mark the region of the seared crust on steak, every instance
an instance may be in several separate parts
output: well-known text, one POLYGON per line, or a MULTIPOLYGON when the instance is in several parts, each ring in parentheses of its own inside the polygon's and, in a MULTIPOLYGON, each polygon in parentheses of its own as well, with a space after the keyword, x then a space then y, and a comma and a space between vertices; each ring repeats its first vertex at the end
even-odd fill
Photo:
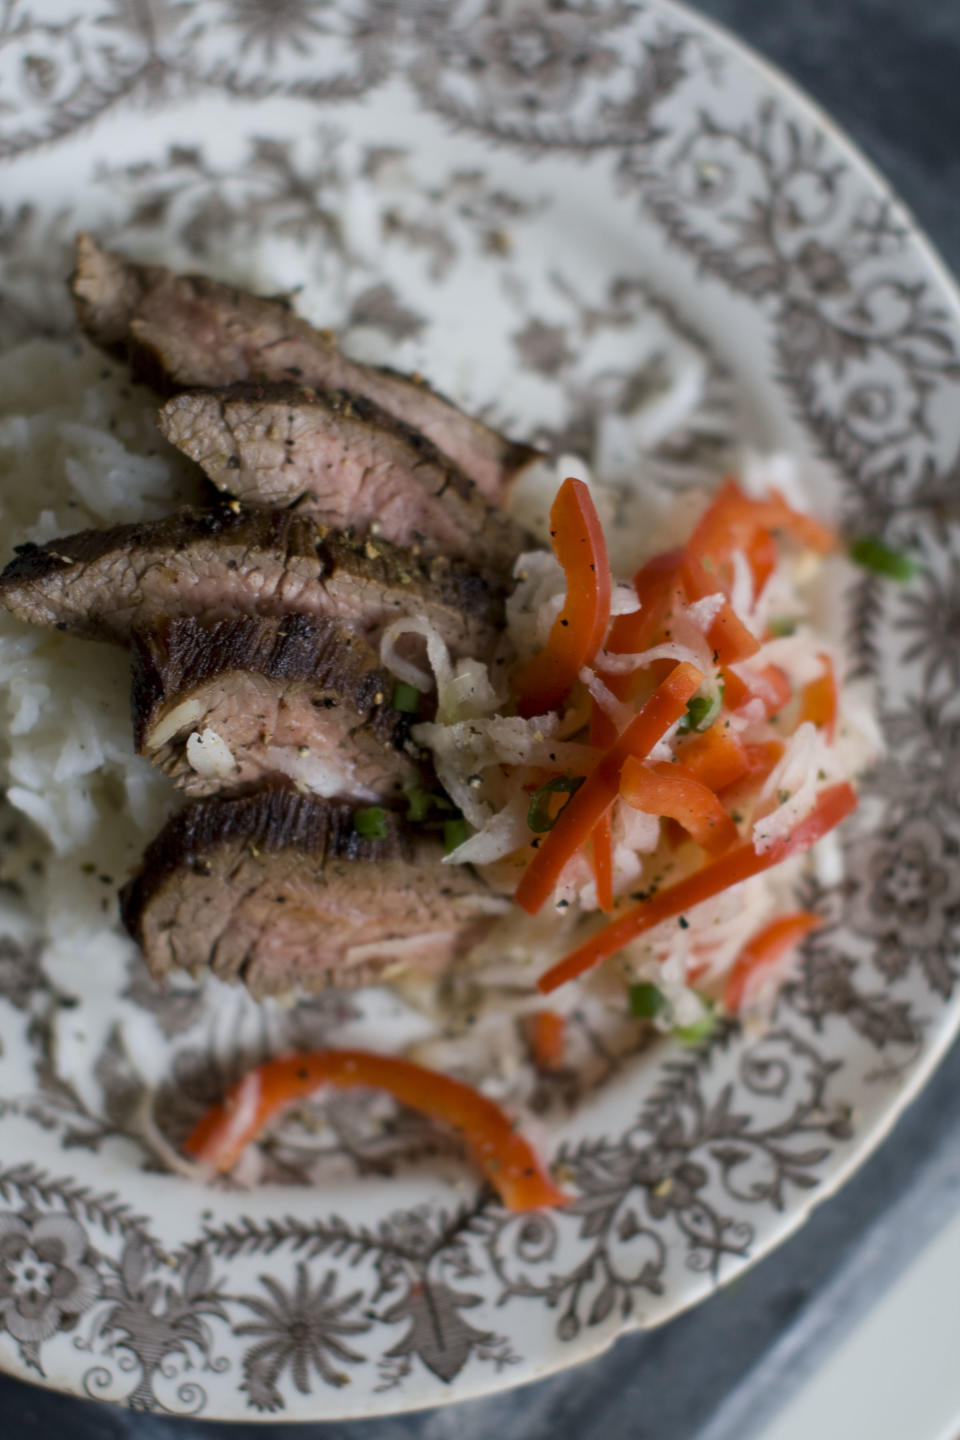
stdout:
POLYGON ((483 655, 489 651, 504 610, 500 589, 464 564, 414 555, 382 541, 363 540, 327 531, 293 510, 235 508, 186 509, 163 519, 82 532, 41 545, 24 544, 0 575, 0 603, 18 618, 96 638, 128 643, 130 632, 165 618, 193 615, 216 621, 242 614, 303 614, 317 618, 330 617, 374 640, 394 618, 415 613, 434 623, 455 655, 483 655))
POLYGON ((347 633, 334 621, 295 615, 279 618, 250 616, 209 623, 190 617, 165 622, 133 636, 131 706, 136 748, 192 796, 244 789, 282 773, 322 795, 395 796, 420 780, 419 752, 409 736, 413 715, 392 708, 395 682, 360 635, 347 633), (228 749, 232 764, 220 768, 190 764, 189 738, 212 731, 228 749))
POLYGON ((423 436, 367 399, 338 392, 317 391, 290 382, 237 385, 221 391, 192 390, 174 397, 159 411, 158 424, 165 437, 203 468, 216 487, 248 504, 287 505, 297 501, 299 511, 332 528, 348 528, 357 535, 373 534, 426 553, 468 558, 475 567, 508 575, 518 554, 530 546, 529 536, 500 509, 490 505, 470 478, 423 436))
POLYGON ((532 448, 508 440, 483 423, 467 415, 417 377, 354 362, 342 354, 331 332, 317 330, 295 315, 285 300, 260 297, 200 275, 177 275, 163 267, 136 264, 101 248, 90 235, 80 234, 71 286, 79 322, 91 339, 110 352, 128 356, 138 376, 170 390, 225 387, 239 381, 293 380, 317 389, 340 390, 369 399, 428 438, 476 483, 489 500, 502 503, 516 474, 538 454, 532 448))
POLYGON ((155 978, 178 968, 244 982, 255 996, 344 984, 368 983, 389 967, 406 964, 429 969, 441 967, 480 936, 491 923, 490 893, 468 866, 443 867, 439 843, 410 834, 395 815, 384 814, 385 838, 367 839, 356 830, 354 807, 300 795, 288 785, 268 785, 247 796, 196 801, 175 814, 147 850, 140 872, 120 893, 124 926, 141 947, 155 978))

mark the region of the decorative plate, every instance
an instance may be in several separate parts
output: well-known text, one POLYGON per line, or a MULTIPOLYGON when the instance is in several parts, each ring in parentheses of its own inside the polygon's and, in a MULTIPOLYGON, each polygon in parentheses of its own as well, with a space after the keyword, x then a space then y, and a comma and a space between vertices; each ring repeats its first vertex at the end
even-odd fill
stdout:
POLYGON ((700 1300, 782 1239, 870 1153, 929 1074, 958 1027, 956 936, 960 905, 960 557, 956 526, 960 473, 960 307, 951 283, 902 208, 827 120, 735 42, 668 0, 423 0, 314 3, 309 0, 11 0, 0 19, 0 319, 4 343, 71 330, 62 281, 72 234, 84 226, 133 255, 327 297, 319 322, 346 328, 357 353, 391 353, 508 430, 582 452, 600 447, 602 470, 641 460, 650 483, 679 485, 717 470, 733 440, 796 453, 843 522, 920 552, 923 573, 906 591, 864 575, 851 597, 849 643, 859 671, 876 682, 888 745, 848 840, 845 884, 806 896, 828 917, 763 1037, 727 1027, 695 1054, 663 1044, 634 1059, 608 1057, 603 1085, 544 1116, 545 1146, 562 1159, 576 1200, 564 1213, 509 1216, 406 1116, 387 1132, 342 1102, 327 1111, 321 1184, 301 1152, 277 1150, 262 1186, 208 1190, 159 1172, 131 1122, 143 1081, 129 1056, 148 1056, 171 1135, 243 1063, 283 1046, 377 1027, 347 996, 285 1012, 151 988, 130 952, 49 955, 25 924, 0 942, 0 1365, 43 1384, 159 1412, 248 1419, 362 1416, 475 1396, 588 1359, 629 1328, 654 1325, 700 1300), (679 434, 655 396, 677 365, 698 376, 700 405, 679 434))

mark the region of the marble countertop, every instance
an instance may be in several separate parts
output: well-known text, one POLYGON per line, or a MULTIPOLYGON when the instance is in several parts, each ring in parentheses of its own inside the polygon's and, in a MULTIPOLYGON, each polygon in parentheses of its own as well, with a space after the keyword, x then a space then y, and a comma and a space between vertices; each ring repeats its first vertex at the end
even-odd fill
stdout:
MULTIPOLYGON (((297 1437, 354 1440, 487 1440, 496 1433, 518 1440, 751 1440, 787 1390, 814 1366, 833 1336, 887 1286, 923 1241, 960 1207, 960 1050, 957 1046, 878 1152, 859 1173, 780 1249, 706 1303, 656 1332, 629 1336, 588 1366, 489 1399, 405 1417, 296 1427, 297 1437)), ((696 7, 741 35, 803 85, 884 171, 955 271, 960 271, 960 91, 960 7, 955 0, 807 0, 699 0, 696 7)), ((283 1440, 295 1427, 260 1424, 229 1426, 164 1420, 52 1394, 0 1376, 0 1424, 5 1440, 61 1435, 66 1440, 259 1440, 283 1440)))

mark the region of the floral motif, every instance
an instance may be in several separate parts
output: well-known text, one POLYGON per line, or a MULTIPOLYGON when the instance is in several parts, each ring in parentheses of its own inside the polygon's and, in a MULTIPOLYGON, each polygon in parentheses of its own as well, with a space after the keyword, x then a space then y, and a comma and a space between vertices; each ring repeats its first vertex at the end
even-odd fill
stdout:
POLYGON ((133 1409, 155 1410, 167 1408, 157 1398, 155 1386, 171 1357, 180 1356, 189 1361, 191 1351, 205 1360, 209 1359, 213 1339, 206 1320, 227 1318, 219 1287, 214 1285, 210 1257, 189 1251, 179 1259, 179 1286, 169 1278, 160 1279, 155 1272, 155 1261, 147 1245, 135 1240, 128 1242, 123 1251, 117 1273, 105 1288, 105 1297, 112 1302, 102 1320, 100 1332, 111 1341, 111 1348, 123 1348, 140 1368, 140 1379, 135 1389, 124 1398, 133 1409))
POLYGON ((854 903, 854 922, 861 931, 881 941, 875 962, 890 980, 903 976, 914 957, 922 964, 932 985, 940 994, 949 995, 953 986, 952 955, 952 932, 960 912, 960 866, 956 852, 946 854, 947 837, 925 816, 909 819, 896 833, 867 842, 863 866, 864 881, 854 903))
POLYGON ((42 1375, 39 1346, 60 1331, 74 1329, 81 1315, 92 1306, 101 1293, 102 1282, 84 1230, 74 1219, 61 1214, 34 1216, 6 1212, 0 1213, 0 1316, 4 1328, 17 1341, 23 1360, 42 1375))
POLYGON ((567 344, 566 326, 549 325, 538 319, 532 319, 514 338, 514 343, 521 360, 537 373, 549 377, 554 376, 572 361, 574 357, 567 344))
MULTIPOLYGON (((405 1335, 385 1352, 385 1359, 406 1362, 417 1355, 432 1373, 449 1384, 461 1370, 475 1349, 489 1347, 495 1337, 492 1331, 482 1331, 469 1324, 460 1311, 483 1304, 483 1296, 454 1290, 449 1286, 435 1281, 419 1280, 409 1286, 405 1294, 384 1312, 381 1318, 388 1323, 410 1321, 405 1335)), ((401 1371, 390 1369, 391 1376, 408 1373, 409 1365, 405 1362, 401 1371)))
MULTIPOLYGON (((820 1031, 829 1017, 841 1017, 854 1033, 861 1035, 880 1051, 891 1045, 907 1046, 913 1052, 922 1038, 922 1027, 909 1002, 896 999, 882 981, 874 988, 866 989, 859 977, 861 968, 853 957, 836 948, 829 938, 820 934, 809 945, 800 976, 787 987, 783 1001, 820 1031)), ((840 1116, 839 1129, 829 1132, 842 1139, 850 1138, 850 1117, 840 1116)))
POLYGON ((3 935, 0 939, 0 996, 19 1010, 25 1010, 36 993, 45 987, 46 979, 40 962, 39 947, 34 945, 24 946, 3 935))
POLYGON ((582 84, 592 76, 607 74, 617 62, 616 50, 596 43, 596 28, 605 28, 601 8, 546 7, 540 0, 503 0, 491 12, 474 23, 467 33, 466 63, 478 77, 486 101, 492 110, 519 106, 532 111, 543 108, 561 110, 573 101, 582 84))
POLYGON ((268 1412, 283 1408, 284 1401, 276 1382, 288 1368, 294 1384, 301 1394, 311 1394, 311 1374, 317 1374, 326 1384, 337 1387, 349 1384, 349 1376, 334 1362, 357 1363, 365 1358, 349 1346, 342 1337, 364 1333, 370 1329, 370 1322, 351 1314, 363 1298, 360 1290, 336 1299, 337 1274, 330 1269, 313 1289, 307 1264, 301 1261, 296 1266, 294 1286, 289 1292, 269 1274, 258 1277, 269 1299, 253 1296, 240 1296, 241 1303, 259 1318, 235 1326, 235 1334, 257 1338, 258 1343, 244 1353, 244 1378, 242 1386, 254 1407, 268 1412))
POLYGON ((899 618, 894 622, 897 629, 907 636, 910 642, 900 658, 905 665, 916 660, 922 661, 925 687, 931 691, 942 676, 954 694, 960 686, 960 555, 952 555, 942 574, 931 567, 925 569, 914 586, 901 598, 899 618))
POLYGON ((325 26, 318 21, 318 11, 329 7, 329 0, 318 5, 315 0, 272 0, 271 5, 264 5, 258 0, 229 0, 227 13, 229 20, 241 34, 240 51, 244 54, 252 50, 260 50, 263 60, 272 65, 281 59, 284 47, 289 47, 300 54, 308 53, 314 39, 325 34, 325 26))
POLYGON ((872 844, 864 869, 871 887, 863 913, 858 917, 862 930, 881 937, 897 932, 908 946, 923 946, 938 942, 945 932, 947 907, 960 901, 960 871, 953 857, 944 856, 944 835, 925 818, 911 820, 896 835, 872 844))
POLYGON ((810 431, 846 479, 850 496, 873 530, 921 497, 910 484, 938 461, 931 443, 931 406, 938 387, 957 376, 957 345, 945 315, 924 284, 889 271, 889 258, 904 249, 905 232, 885 200, 848 197, 843 171, 821 131, 804 130, 773 101, 763 101, 747 123, 721 120, 704 107, 686 132, 670 139, 670 149, 628 150, 621 161, 623 173, 638 187, 671 240, 733 289, 769 310, 774 328, 781 376, 790 389, 810 431))
POLYGON ((153 1016, 166 1037, 171 1038, 187 1031, 200 1017, 204 1005, 202 993, 197 987, 181 988, 169 985, 162 987, 153 980, 143 966, 135 959, 131 958, 128 974, 128 983, 122 993, 124 998, 153 1016))

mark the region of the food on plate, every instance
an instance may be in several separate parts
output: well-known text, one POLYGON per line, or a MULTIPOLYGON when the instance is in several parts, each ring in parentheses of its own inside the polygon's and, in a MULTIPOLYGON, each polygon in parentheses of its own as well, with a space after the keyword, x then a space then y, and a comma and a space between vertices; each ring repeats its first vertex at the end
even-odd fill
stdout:
POLYGON ((281 772, 318 795, 397 796, 421 783, 421 752, 409 736, 420 694, 407 695, 379 663, 376 653, 363 638, 331 620, 292 614, 281 617, 252 616, 209 622, 193 617, 165 620, 132 635, 131 707, 136 748, 192 796, 246 788, 281 772), (394 695, 406 709, 394 706, 394 695))
POLYGON ((428 560, 379 540, 362 540, 327 530, 291 509, 244 509, 236 505, 207 510, 185 509, 164 519, 83 532, 40 545, 26 543, 0 575, 0 603, 18 618, 71 631, 84 637, 128 643, 131 631, 161 617, 202 616, 209 620, 229 619, 239 614, 272 615, 303 614, 317 619, 333 618, 375 640, 397 616, 420 615, 428 621, 456 655, 489 654, 503 606, 501 590, 476 570, 438 556, 428 560))
MULTIPOLYGON (((16 553, 0 577, 0 605, 21 621, 130 648, 133 743, 98 739, 113 714, 111 698, 70 705, 83 736, 74 755, 33 762, 21 751, 16 778, 47 774, 55 799, 22 782, 10 792, 66 856, 103 840, 115 798, 92 799, 99 769, 132 810, 154 778, 134 750, 170 779, 162 824, 121 893, 122 919, 156 979, 179 973, 241 983, 265 1006, 331 987, 385 985, 423 1021, 404 1058, 343 1050, 275 1059, 239 1084, 195 1130, 187 1149, 206 1166, 227 1170, 267 1123, 324 1085, 372 1085, 458 1128, 506 1204, 516 1208, 563 1201, 495 1100, 517 1109, 589 1055, 633 1054, 660 1031, 700 1044, 723 1013, 762 1024, 797 948, 821 917, 797 906, 797 881, 811 863, 826 884, 843 874, 834 831, 856 808, 855 778, 879 747, 869 692, 847 680, 833 609, 846 562, 836 532, 810 513, 790 465, 748 463, 742 477, 668 502, 580 477, 471 418, 415 378, 355 363, 281 301, 123 259, 81 236, 72 287, 82 328, 163 388, 158 427, 224 493, 208 506, 130 500, 130 522, 53 538, 69 499, 18 525, 16 553)), ((13 642, 24 695, 13 731, 28 733, 74 652, 56 635, 13 642)), ((905 578, 889 555, 859 541, 861 562, 905 578)))
POLYGON ((425 554, 461 558, 499 575, 509 574, 518 553, 528 547, 529 539, 501 507, 490 504, 465 472, 422 435, 360 396, 312 390, 290 382, 285 384, 243 385, 220 391, 191 390, 173 397, 160 411, 157 424, 166 438, 202 467, 215 486, 247 504, 290 505, 332 529, 349 528, 356 535, 374 535, 425 554))
POLYGON ((138 371, 175 389, 219 388, 243 381, 294 381, 319 390, 340 391, 366 398, 423 435, 460 467, 492 502, 504 500, 517 473, 537 455, 530 447, 509 441, 478 420, 467 415, 416 377, 354 362, 344 355, 330 332, 316 330, 298 317, 284 300, 259 297, 199 275, 177 275, 164 267, 139 265, 101 248, 91 236, 80 236, 72 289, 80 327, 103 349, 129 357, 138 371))
POLYGON ((255 996, 323 988, 332 981, 343 986, 371 983, 390 965, 415 956, 420 967, 441 969, 488 929, 501 904, 470 868, 444 869, 440 840, 407 827, 402 817, 383 807, 361 807, 300 794, 288 781, 271 781, 242 796, 200 799, 177 811, 147 850, 139 872, 123 889, 121 906, 124 923, 141 948, 152 973, 159 978, 177 969, 242 981, 255 996))

